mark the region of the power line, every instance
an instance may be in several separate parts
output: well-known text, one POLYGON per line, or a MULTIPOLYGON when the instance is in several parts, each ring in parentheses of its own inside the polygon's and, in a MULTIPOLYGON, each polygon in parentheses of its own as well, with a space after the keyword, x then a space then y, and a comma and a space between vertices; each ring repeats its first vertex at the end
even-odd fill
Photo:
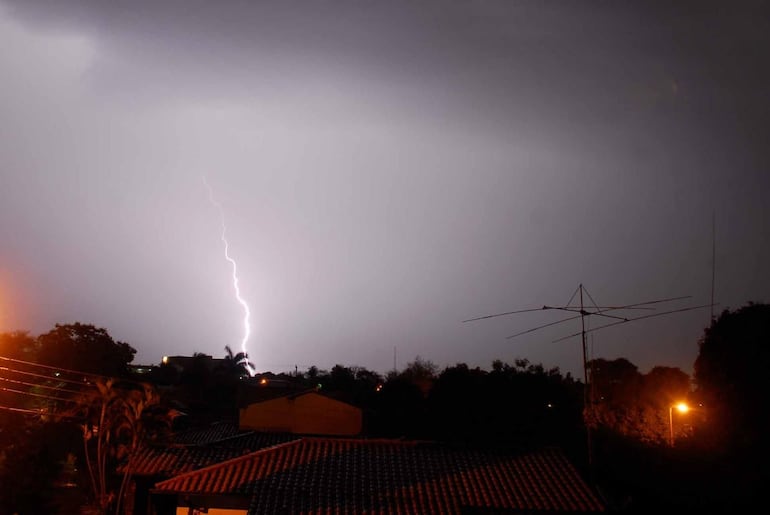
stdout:
MULTIPOLYGON (((145 385, 142 382, 90 373, 21 360, 0 355, 0 362, 4 361, 27 367, 56 371, 54 376, 23 370, 9 366, 0 366, 0 370, 8 374, 17 374, 24 377, 32 377, 44 380, 39 382, 33 382, 7 377, 0 377, 0 381, 17 385, 26 386, 28 390, 35 388, 40 388, 57 392, 73 394, 82 398, 71 398, 48 395, 20 389, 5 387, 0 387, 0 391, 10 394, 23 395, 55 402, 66 402, 71 404, 67 411, 75 409, 88 407, 88 403, 98 394, 94 378, 98 378, 115 382, 113 388, 127 387, 126 383, 145 385), (80 376, 83 380, 74 380, 61 377, 61 374, 66 374, 80 376), (81 386, 83 390, 76 390, 64 387, 65 383, 81 386), (46 385, 44 381, 60 383, 56 386, 46 385)), ((85 420, 85 418, 53 413, 48 413, 43 410, 36 411, 12 406, 0 406, 0 408, 10 411, 39 415, 46 415, 77 420, 85 420)))
POLYGON ((19 408, 12 407, 0 405, 0 409, 3 409, 9 411, 16 412, 20 412, 29 414, 40 415, 42 414, 42 410, 34 410, 19 408))
POLYGON ((78 417, 69 415, 50 413, 45 411, 44 407, 36 410, 0 405, 0 409, 13 412, 17 412, 29 414, 39 416, 48 416, 56 418, 65 419, 80 421, 87 420, 83 417, 78 417))
POLYGON ((64 372, 76 375, 83 375, 103 378, 106 379, 112 379, 108 376, 104 376, 97 374, 74 370, 61 367, 57 367, 49 365, 12 358, 4 356, 0 356, 0 360, 8 361, 21 364, 53 370, 59 372, 64 372))
POLYGON ((0 377, 0 381, 4 381, 6 382, 39 388, 42 388, 62 392, 66 392, 76 394, 80 394, 84 393, 83 391, 67 389, 63 388, 44 385, 22 381, 6 378, 0 377))
POLYGON ((24 375, 42 378, 51 381, 55 380, 55 381, 81 385, 94 386, 94 383, 87 382, 77 381, 59 377, 53 377, 41 374, 5 367, 0 366, 0 371, 10 371, 8 372, 24 375))
POLYGON ((34 367, 39 367, 60 372, 68 373, 72 375, 88 376, 108 380, 118 381, 124 383, 131 383, 139 385, 143 385, 147 383, 126 378, 121 377, 107 376, 98 374, 59 367, 21 360, 4 356, 0 356, 0 360, 8 361, 28 365, 34 367))
POLYGON ((61 401, 65 402, 78 403, 79 401, 72 399, 51 396, 18 390, 4 387, 0 387, 0 391, 2 391, 24 395, 31 396, 38 398, 42 398, 50 400, 61 401))

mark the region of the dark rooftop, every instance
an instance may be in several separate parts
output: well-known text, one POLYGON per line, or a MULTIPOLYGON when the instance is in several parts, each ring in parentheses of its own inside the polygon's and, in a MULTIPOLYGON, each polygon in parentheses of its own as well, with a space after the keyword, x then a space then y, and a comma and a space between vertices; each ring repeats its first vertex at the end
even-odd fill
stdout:
POLYGON ((304 438, 274 446, 192 472, 182 474, 157 484, 155 493, 164 493, 236 496, 249 503, 249 514, 274 513, 318 513, 330 510, 339 513, 457 513, 470 510, 544 513, 603 512, 604 505, 560 450, 551 448, 519 453, 499 453, 453 449, 434 444, 404 441, 321 438, 304 438))

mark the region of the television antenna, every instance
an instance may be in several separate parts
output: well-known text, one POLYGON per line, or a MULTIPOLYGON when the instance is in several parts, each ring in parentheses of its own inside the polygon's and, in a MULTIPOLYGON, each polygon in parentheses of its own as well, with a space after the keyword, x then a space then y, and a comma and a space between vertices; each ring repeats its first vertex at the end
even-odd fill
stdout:
MULTIPOLYGON (((713 303, 676 309, 638 316, 621 316, 622 312, 629 310, 655 310, 654 305, 691 298, 691 296, 683 296, 666 298, 624 305, 601 306, 597 304, 581 282, 564 306, 556 306, 544 305, 539 308, 522 309, 472 318, 461 321, 464 323, 517 314, 548 310, 553 310, 567 312, 576 314, 566 318, 538 326, 507 336, 506 339, 511 339, 549 327, 570 321, 580 319, 581 323, 581 331, 553 340, 554 343, 581 336, 584 379, 583 398, 585 419, 589 407, 593 405, 592 392, 589 386, 589 378, 586 335, 602 329, 641 320, 708 307, 712 307, 713 303), (592 316, 602 317, 613 321, 592 328, 586 329, 586 318, 592 316), (573 305, 577 297, 580 304, 573 305), (585 304, 586 297, 590 301, 590 305, 585 304), (609 312, 618 312, 618 314, 609 314, 609 312)), ((592 448, 590 432, 590 424, 586 423, 589 468, 592 466, 592 448)))

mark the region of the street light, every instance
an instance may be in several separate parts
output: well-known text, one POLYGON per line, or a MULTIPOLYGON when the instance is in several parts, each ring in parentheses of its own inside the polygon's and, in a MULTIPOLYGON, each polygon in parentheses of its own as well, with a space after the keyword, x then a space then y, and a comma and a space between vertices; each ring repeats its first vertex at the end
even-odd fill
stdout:
POLYGON ((675 405, 669 406, 669 436, 670 446, 673 447, 674 445, 674 440, 673 417, 673 409, 675 408, 681 413, 686 413, 689 411, 689 407, 685 402, 680 402, 675 405))

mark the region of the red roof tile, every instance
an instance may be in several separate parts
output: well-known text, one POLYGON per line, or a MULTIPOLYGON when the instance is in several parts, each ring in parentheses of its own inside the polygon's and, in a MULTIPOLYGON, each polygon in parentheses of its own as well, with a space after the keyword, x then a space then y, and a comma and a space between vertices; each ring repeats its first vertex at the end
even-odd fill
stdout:
MULTIPOLYGON (((209 434, 208 442, 195 445, 183 445, 178 443, 166 446, 155 446, 146 448, 132 460, 131 468, 133 476, 162 476, 169 477, 235 458, 268 447, 281 443, 297 439, 296 435, 284 433, 268 433, 252 431, 230 434, 226 429, 209 434)), ((205 439, 195 437, 197 441, 205 442, 205 439)))
POLYGON ((237 495, 251 500, 250 514, 282 512, 297 513, 318 513, 330 510, 342 513, 457 513, 464 509, 484 509, 571 512, 599 512, 604 510, 603 505, 563 454, 555 448, 520 454, 499 454, 478 451, 454 450, 434 445, 391 440, 365 440, 318 438, 304 438, 259 451, 193 472, 183 474, 157 484, 155 492, 162 493, 237 495))
POLYGON ((243 433, 238 428, 237 423, 223 422, 216 422, 206 426, 192 428, 172 434, 168 439, 168 444, 177 445, 198 445, 214 443, 243 433))

